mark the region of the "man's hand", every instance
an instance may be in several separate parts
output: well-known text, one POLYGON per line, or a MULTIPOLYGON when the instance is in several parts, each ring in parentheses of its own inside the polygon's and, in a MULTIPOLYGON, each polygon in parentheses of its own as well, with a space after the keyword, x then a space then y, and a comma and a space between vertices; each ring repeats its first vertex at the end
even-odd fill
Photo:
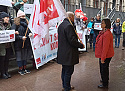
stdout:
POLYGON ((27 37, 23 36, 22 40, 24 40, 25 41, 27 37))
POLYGON ((83 43, 83 48, 85 48, 85 45, 83 43))
POLYGON ((29 37, 33 36, 32 35, 32 33, 29 33, 29 37))

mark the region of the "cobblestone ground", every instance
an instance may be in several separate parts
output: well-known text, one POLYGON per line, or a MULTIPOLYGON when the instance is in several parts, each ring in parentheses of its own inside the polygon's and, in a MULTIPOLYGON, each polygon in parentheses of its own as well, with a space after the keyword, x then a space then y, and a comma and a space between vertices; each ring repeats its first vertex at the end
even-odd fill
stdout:
MULTIPOLYGON (((110 74, 109 89, 100 89, 96 87, 101 84, 100 82, 99 63, 97 58, 95 58, 93 50, 88 48, 88 52, 84 52, 80 54, 80 63, 75 66, 75 70, 73 75, 72 78, 71 84, 74 86, 77 91, 125 91, 125 61, 123 60, 125 57, 125 50, 122 50, 122 44, 121 42, 120 48, 114 48, 115 52, 115 56, 112 59, 110 65, 110 74)), ((10 72, 12 76, 13 77, 6 80, 7 79, 0 79, 0 91, 61 91, 62 87, 61 80, 61 65, 58 64, 54 62, 50 62, 41 67, 37 70, 31 67, 31 65, 30 64, 29 68, 31 71, 31 73, 26 75, 22 76, 17 73, 17 68, 12 71, 10 69, 10 72)), ((89 43, 88 46, 89 48, 89 43)))

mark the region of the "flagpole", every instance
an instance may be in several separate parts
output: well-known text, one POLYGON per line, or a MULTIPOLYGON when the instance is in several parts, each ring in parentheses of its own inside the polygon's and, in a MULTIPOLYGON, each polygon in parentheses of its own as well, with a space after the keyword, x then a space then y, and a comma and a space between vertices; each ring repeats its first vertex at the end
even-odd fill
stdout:
MULTIPOLYGON (((23 43, 22 48, 24 48, 25 39, 24 41, 23 39, 23 43)), ((28 26, 25 34, 25 38, 28 31, 28 26)))
POLYGON ((73 27, 78 38, 81 44, 82 43, 84 45, 78 35, 75 28, 74 27, 69 17, 68 18, 68 19, 70 23, 73 27))

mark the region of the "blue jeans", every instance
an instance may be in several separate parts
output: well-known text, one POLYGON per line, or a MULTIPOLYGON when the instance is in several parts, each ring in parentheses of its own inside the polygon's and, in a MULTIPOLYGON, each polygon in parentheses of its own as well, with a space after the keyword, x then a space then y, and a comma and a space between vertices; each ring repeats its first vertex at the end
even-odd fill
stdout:
POLYGON ((115 35, 115 47, 119 47, 120 41, 120 35, 115 35))
POLYGON ((26 60, 21 60, 23 61, 17 61, 18 68, 19 67, 26 66, 27 62, 26 60))
POLYGON ((63 87, 64 89, 64 91, 70 91, 71 87, 70 83, 72 74, 73 74, 74 70, 74 65, 69 66, 67 65, 62 65, 62 75, 61 75, 63 87))

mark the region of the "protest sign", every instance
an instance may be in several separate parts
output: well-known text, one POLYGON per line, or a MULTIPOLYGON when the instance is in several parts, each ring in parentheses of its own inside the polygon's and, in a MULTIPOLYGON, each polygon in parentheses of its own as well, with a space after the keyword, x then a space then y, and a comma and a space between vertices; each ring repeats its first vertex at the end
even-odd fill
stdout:
POLYGON ((12 0, 0 0, 0 5, 7 6, 8 6, 12 7, 12 3, 11 5, 12 0))
POLYGON ((82 30, 79 30, 79 26, 76 26, 76 28, 77 34, 82 42, 85 46, 85 48, 81 49, 79 47, 79 51, 86 51, 86 39, 85 38, 86 32, 82 30))
POLYGON ((31 38, 32 49, 33 51, 35 61, 37 70, 38 68, 39 67, 43 65, 49 61, 57 57, 58 42, 58 37, 57 28, 56 27, 52 27, 49 32, 49 40, 48 40, 44 37, 40 39, 42 40, 38 41, 40 42, 34 45, 34 40, 35 42, 34 38, 31 38))
POLYGON ((94 29, 98 30, 102 30, 101 25, 101 23, 94 23, 94 29))
POLYGON ((0 44, 3 43, 11 42, 15 41, 15 30, 2 30, 4 31, 0 31, 0 44))
POLYGON ((24 10, 25 14, 31 14, 33 10, 33 4, 24 4, 24 10))

